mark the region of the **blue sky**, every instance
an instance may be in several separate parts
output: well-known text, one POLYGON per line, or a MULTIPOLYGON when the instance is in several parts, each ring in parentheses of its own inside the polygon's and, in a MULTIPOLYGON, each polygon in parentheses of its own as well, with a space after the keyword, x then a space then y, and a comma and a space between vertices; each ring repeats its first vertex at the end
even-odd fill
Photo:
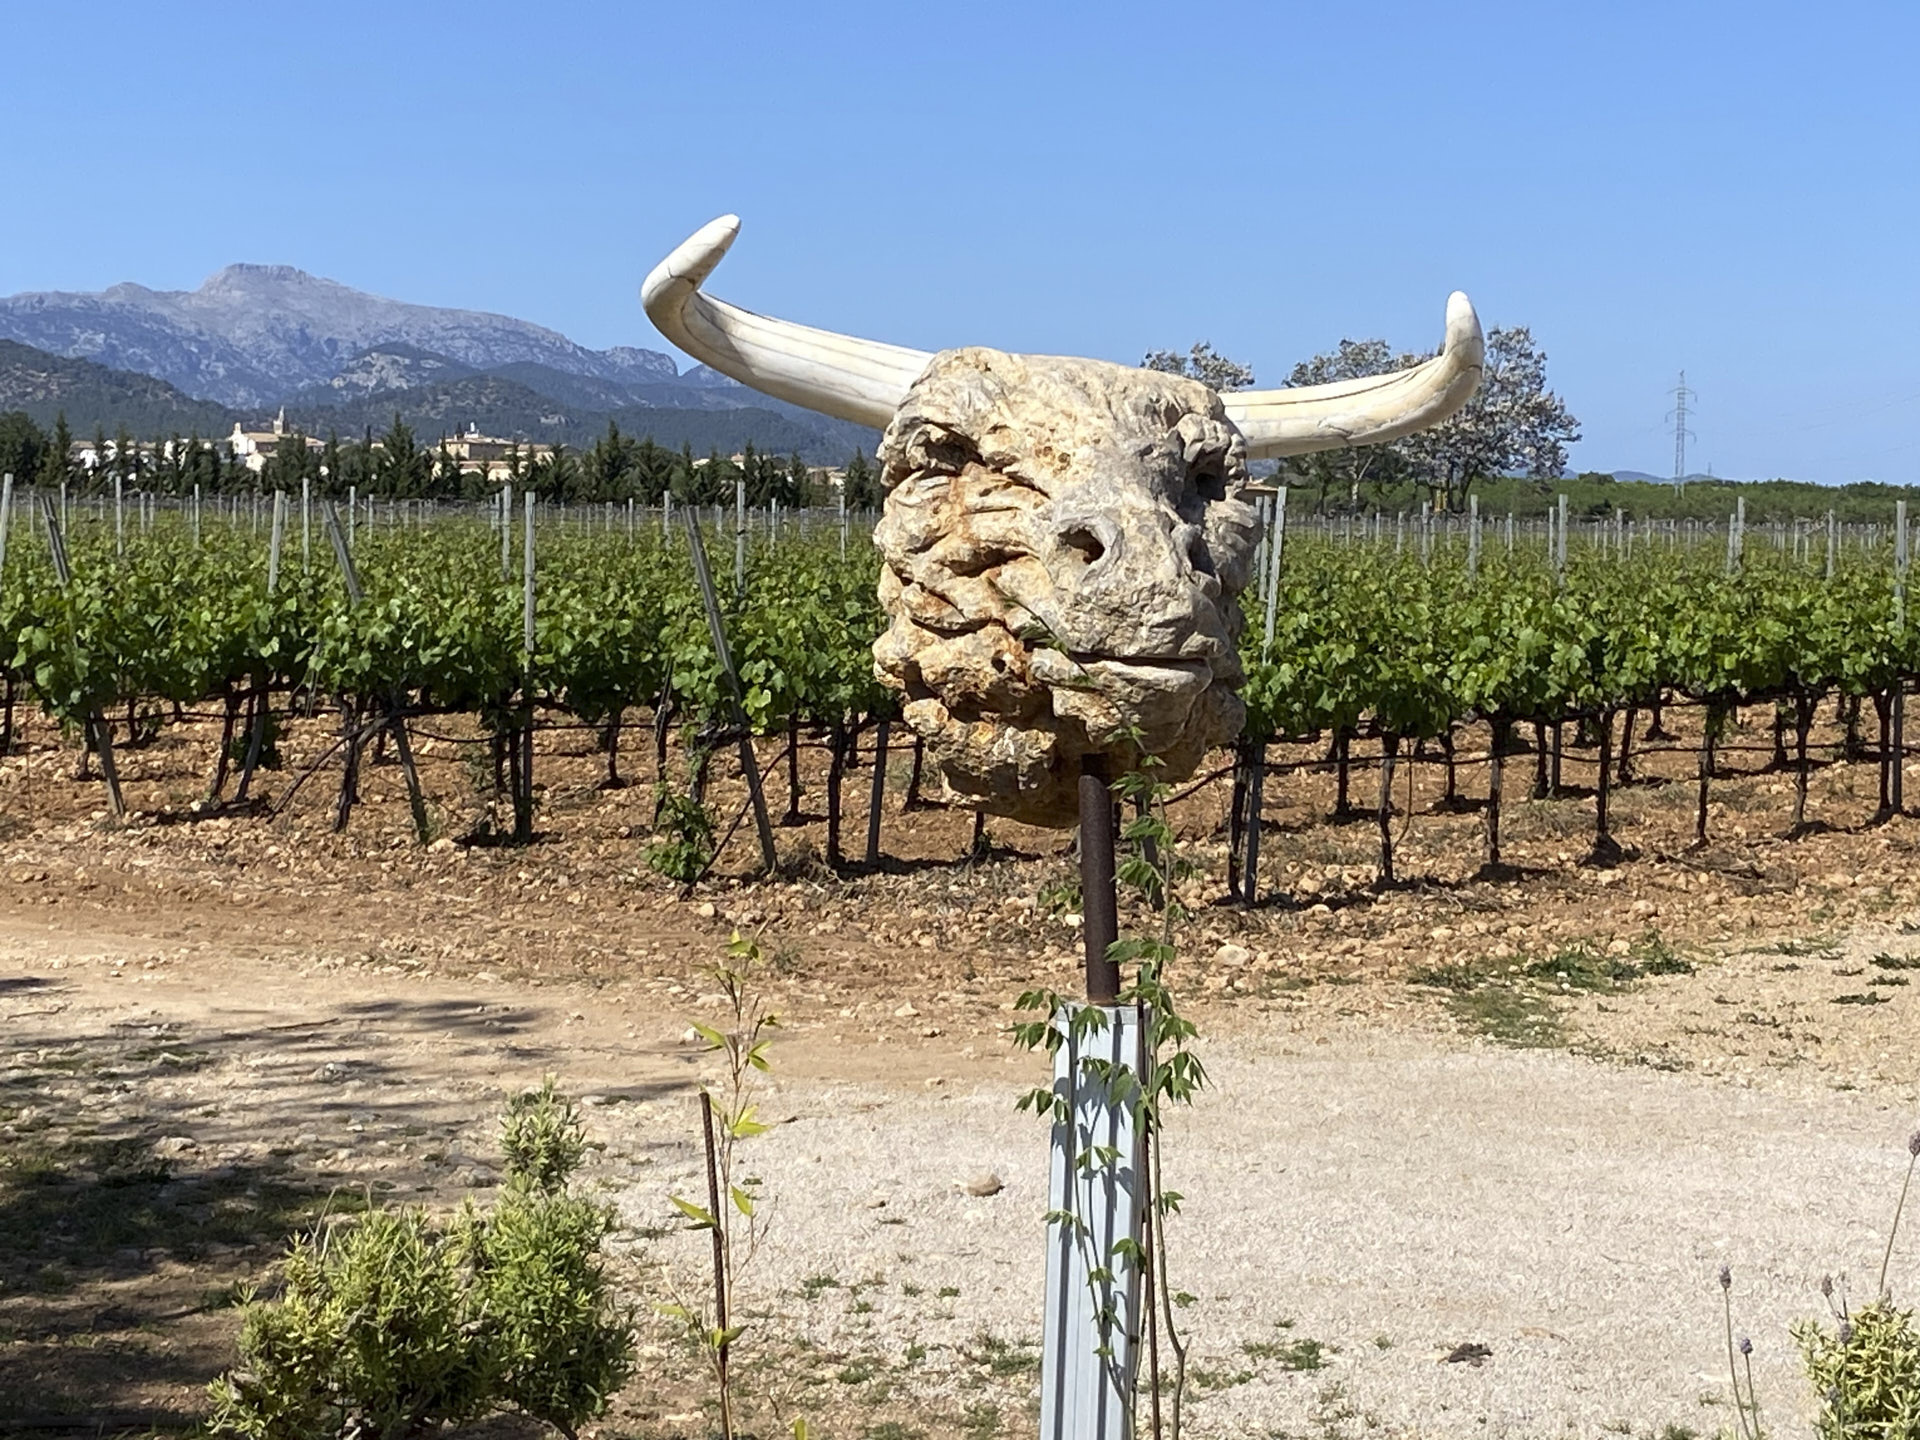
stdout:
POLYGON ((1144 350, 1205 338, 1277 383, 1295 360, 1354 335, 1421 347, 1437 340, 1448 290, 1466 288, 1487 324, 1527 324, 1550 355, 1549 377, 1585 425, 1576 465, 1670 471, 1669 391, 1681 367, 1698 393, 1693 466, 1736 477, 1920 480, 1920 5, 1898 4, 1063 4, 383 3, 4 3, 0 15, 7 78, 0 119, 13 200, 0 235, 0 292, 140 283, 188 289, 231 260, 283 262, 397 298, 502 311, 553 326, 588 344, 664 347, 635 302, 637 282, 665 250, 716 213, 739 212, 744 232, 711 288, 757 310, 927 348, 972 343, 1136 361, 1144 350))

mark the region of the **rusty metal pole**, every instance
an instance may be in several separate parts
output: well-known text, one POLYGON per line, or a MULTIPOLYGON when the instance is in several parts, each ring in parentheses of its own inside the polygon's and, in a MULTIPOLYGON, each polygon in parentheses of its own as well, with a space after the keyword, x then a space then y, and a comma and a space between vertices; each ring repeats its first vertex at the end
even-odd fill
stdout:
POLYGON ((1115 841, 1114 802, 1105 755, 1089 754, 1082 757, 1078 788, 1080 827, 1080 865, 1085 962, 1088 1003, 1098 1006, 1112 1006, 1118 1001, 1120 982, 1118 965, 1108 954, 1118 938, 1115 880, 1115 841))
POLYGON ((1131 1440, 1140 1331, 1141 1258, 1146 1204, 1147 1136, 1136 1105, 1147 1073, 1146 1016, 1139 1005, 1121 1006, 1119 965, 1109 956, 1118 934, 1115 882, 1115 805, 1106 756, 1084 756, 1078 780, 1083 927, 1088 1002, 1055 1016, 1062 1041, 1054 1057, 1054 1093, 1059 1105, 1051 1138, 1049 1235, 1040 1404, 1041 1440, 1131 1440))

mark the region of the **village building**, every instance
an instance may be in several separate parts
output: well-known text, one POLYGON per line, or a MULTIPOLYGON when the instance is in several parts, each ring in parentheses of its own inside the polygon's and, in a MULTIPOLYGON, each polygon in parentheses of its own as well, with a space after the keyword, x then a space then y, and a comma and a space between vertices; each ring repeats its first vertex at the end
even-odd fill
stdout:
POLYGON ((438 445, 457 462, 463 475, 479 474, 492 484, 514 478, 516 463, 521 474, 536 460, 552 455, 554 446, 482 435, 471 422, 466 431, 442 439, 438 445))
MULTIPOLYGON (((251 473, 260 473, 279 448, 281 443, 297 432, 288 429, 283 405, 268 430, 246 430, 238 420, 226 442, 232 456, 243 463, 251 473)), ((323 442, 307 436, 305 442, 310 452, 323 449, 323 442)))

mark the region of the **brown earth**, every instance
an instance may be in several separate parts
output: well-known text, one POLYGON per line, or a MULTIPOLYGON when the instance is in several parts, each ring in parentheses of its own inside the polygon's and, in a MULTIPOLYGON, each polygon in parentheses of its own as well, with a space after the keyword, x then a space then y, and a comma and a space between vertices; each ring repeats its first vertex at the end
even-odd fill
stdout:
MULTIPOLYGON (((1062 836, 991 821, 989 854, 968 859, 972 815, 935 807, 902 813, 906 755, 890 769, 882 869, 824 867, 820 756, 806 755, 808 823, 781 829, 786 876, 751 881, 751 825, 734 836, 713 878, 686 897, 647 868, 652 788, 600 789, 605 764, 583 731, 542 736, 538 844, 464 843, 497 814, 466 729, 451 720, 417 743, 439 840, 415 845, 397 767, 372 765, 348 832, 332 833, 331 769, 319 769, 281 817, 200 806, 211 767, 212 727, 172 726, 119 758, 132 816, 109 823, 98 783, 73 779, 78 753, 35 725, 0 770, 0 1398, 0 1414, 161 1420, 194 1414, 205 1383, 231 1356, 234 1286, 263 1277, 289 1229, 376 1194, 442 1205, 489 1179, 493 1123, 503 1096, 551 1071, 570 1089, 673 1128, 700 1071, 684 1027, 709 1001, 703 973, 734 926, 759 935, 776 963, 766 985, 790 1027, 778 1050, 781 1083, 812 1094, 851 1084, 907 1093, 1002 1084, 1038 1073, 1004 1038, 1015 996, 1036 985, 1072 989, 1079 964, 1071 859, 1062 836)), ((1813 772, 1809 814, 1834 826, 1786 840, 1793 777, 1764 772, 1714 781, 1711 846, 1694 853, 1691 734, 1640 758, 1641 783, 1614 791, 1614 832, 1631 853, 1621 865, 1589 866, 1590 799, 1526 800, 1530 757, 1508 763, 1506 875, 1477 880, 1481 817, 1443 805, 1439 765, 1404 766, 1396 787, 1399 887, 1375 889, 1373 823, 1330 824, 1331 775, 1305 768, 1270 778, 1261 871, 1273 895, 1251 910, 1224 904, 1224 784, 1209 786, 1171 811, 1196 874, 1183 884, 1177 979, 1203 1032, 1229 1042, 1349 1045, 1358 1032, 1454 1050, 1503 1041, 1787 1092, 1861 1089, 1911 1106, 1920 1085, 1907 937, 1920 897, 1912 819, 1873 824, 1875 766, 1828 762, 1813 772)), ((986 1409, 1014 1423, 1030 1377, 988 1356, 984 1390, 921 1404, 906 1383, 828 1431, 986 1435, 986 1409)), ((694 1433, 700 1390, 692 1359, 651 1333, 652 1360, 675 1377, 625 1401, 616 1432, 694 1433)), ((332 738, 321 720, 292 725, 263 794, 275 799, 332 738)), ((868 771, 848 781, 846 849, 861 851, 868 771)), ((655 1284, 644 1222, 623 1251, 637 1290, 655 1284)), ((589 1173, 608 1186, 650 1157, 639 1140, 589 1173)), ((724 826, 738 811, 742 787, 717 762, 712 799, 724 826)), ((1593 751, 1570 751, 1570 773, 1591 779, 1593 751)), ((1276 761, 1305 765, 1319 750, 1275 748, 1276 761)), ((1771 737, 1757 728, 1732 738, 1764 752, 1771 737)), ((650 756, 628 755, 623 766, 651 779, 650 756)), ((1355 794, 1373 794, 1374 772, 1356 768, 1355 794)), ((1158 923, 1130 904, 1123 928, 1158 923)))

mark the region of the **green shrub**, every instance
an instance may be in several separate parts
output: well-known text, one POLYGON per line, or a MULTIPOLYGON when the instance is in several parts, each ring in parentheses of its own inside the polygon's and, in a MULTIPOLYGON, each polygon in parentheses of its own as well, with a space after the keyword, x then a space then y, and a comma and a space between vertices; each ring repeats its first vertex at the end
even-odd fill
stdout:
POLYGON ((1882 1298, 1837 1321, 1832 1329, 1815 1320, 1802 1321, 1792 1329, 1821 1408, 1816 1428, 1823 1440, 1920 1440, 1920 1334, 1915 1331, 1912 1311, 1896 1309, 1891 1302, 1882 1298))
POLYGON ((1895 1308, 1886 1281, 1902 1219, 1920 1157, 1920 1129, 1906 1141, 1909 1160, 1895 1207, 1875 1287, 1876 1300, 1853 1312, 1842 1297, 1836 1302, 1831 1276, 1820 1286, 1834 1312, 1832 1332, 1817 1320, 1802 1321, 1791 1328, 1821 1408, 1816 1428, 1823 1440, 1920 1440, 1920 1336, 1915 1330, 1912 1311, 1895 1308))
POLYGON ((284 1267, 285 1295, 277 1302, 247 1307, 240 1342, 241 1365, 212 1386, 214 1431, 266 1440, 293 1440, 339 1434, 406 1436, 480 1415, 494 1383, 492 1356, 467 1333, 469 1286, 456 1242, 421 1211, 375 1211, 353 1223, 295 1241, 284 1267))
POLYGON ((611 1220, 610 1211, 585 1199, 561 1193, 511 1190, 479 1229, 479 1252, 489 1319, 498 1400, 571 1435, 579 1421, 599 1415, 630 1373, 633 1361, 632 1326, 613 1300, 598 1252, 611 1220))
POLYGON ((568 1192, 565 1185, 585 1149, 577 1112, 547 1084, 512 1101, 502 1126, 508 1181, 490 1212, 468 1204, 446 1223, 416 1209, 378 1210, 295 1241, 285 1262, 282 1298, 247 1306, 240 1339, 240 1365, 212 1385, 212 1432, 261 1440, 313 1440, 327 1436, 408 1437, 506 1409, 519 1410, 572 1437, 581 1422, 600 1414, 631 1372, 634 1358, 631 1314, 615 1301, 599 1249, 614 1220, 609 1210, 568 1192))
POLYGON ((686 887, 691 887, 705 871, 716 853, 713 817, 700 801, 662 785, 656 795, 656 830, 662 837, 649 846, 645 853, 646 862, 655 872, 686 887))
POLYGON ((502 1123, 502 1151, 509 1177, 545 1191, 560 1190, 585 1155, 584 1131, 575 1108, 556 1092, 552 1078, 547 1076, 540 1090, 524 1092, 510 1101, 502 1123))

